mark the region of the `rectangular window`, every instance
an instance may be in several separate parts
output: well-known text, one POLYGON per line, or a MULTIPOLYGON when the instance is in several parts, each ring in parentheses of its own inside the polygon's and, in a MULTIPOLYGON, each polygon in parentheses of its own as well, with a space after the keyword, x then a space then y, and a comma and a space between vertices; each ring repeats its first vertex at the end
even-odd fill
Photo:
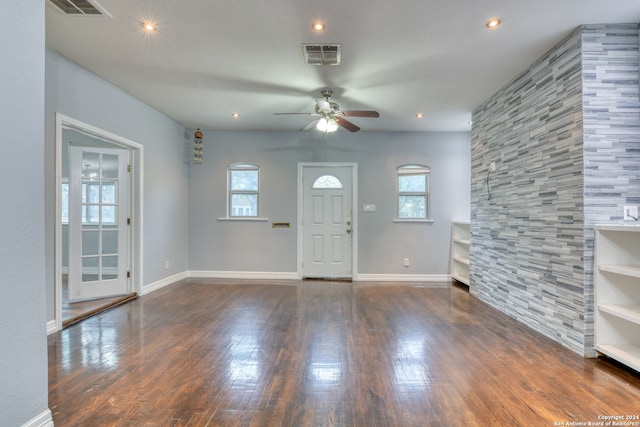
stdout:
POLYGON ((229 206, 228 217, 258 217, 259 195, 259 169, 257 165, 240 163, 231 165, 228 169, 228 179, 229 186, 228 188, 229 206))
MULTIPOLYGON (((99 214, 99 204, 98 206, 100 185, 97 181, 96 183, 83 183, 81 187, 82 191, 82 225, 97 225, 100 219, 99 214)), ((115 215, 116 211, 116 183, 103 182, 102 187, 102 225, 116 225, 116 219, 115 215)), ((69 183, 66 181, 62 183, 61 200, 61 216, 62 224, 69 224, 69 183)))
POLYGON ((430 170, 427 166, 419 165, 404 165, 397 168, 397 185, 398 219, 429 219, 429 180, 430 170))

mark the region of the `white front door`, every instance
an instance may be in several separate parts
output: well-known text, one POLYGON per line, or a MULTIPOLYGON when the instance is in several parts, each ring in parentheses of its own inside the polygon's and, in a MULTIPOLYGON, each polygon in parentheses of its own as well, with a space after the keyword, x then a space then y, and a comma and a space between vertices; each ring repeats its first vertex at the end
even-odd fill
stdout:
POLYGON ((129 151, 125 149, 111 149, 69 146, 70 175, 69 180, 69 301, 93 299, 125 294, 129 291, 128 269, 129 261, 129 247, 128 206, 129 188, 128 175, 129 151))
POLYGON ((352 278, 353 219, 352 214, 353 166, 319 166, 307 165, 302 167, 302 276, 308 278, 352 278))

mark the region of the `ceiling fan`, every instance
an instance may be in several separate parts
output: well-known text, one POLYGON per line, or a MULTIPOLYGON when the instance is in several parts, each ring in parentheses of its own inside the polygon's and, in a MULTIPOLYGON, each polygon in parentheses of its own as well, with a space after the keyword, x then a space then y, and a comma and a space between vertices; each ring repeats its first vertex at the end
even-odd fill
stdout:
POLYGON ((337 130, 339 126, 351 132, 357 132, 361 128, 343 117, 366 117, 375 118, 379 117, 378 111, 364 110, 340 110, 339 105, 330 99, 334 92, 330 89, 326 89, 321 92, 323 99, 316 99, 315 113, 274 113, 274 115, 284 115, 299 114, 313 116, 317 117, 302 128, 301 130, 308 130, 314 127, 324 132, 333 132, 337 130))

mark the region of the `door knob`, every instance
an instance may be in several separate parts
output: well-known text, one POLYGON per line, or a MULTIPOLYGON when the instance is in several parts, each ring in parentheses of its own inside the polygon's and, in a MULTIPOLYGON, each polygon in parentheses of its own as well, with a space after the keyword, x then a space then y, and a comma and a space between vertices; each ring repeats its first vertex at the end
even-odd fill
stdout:
POLYGON ((348 227, 346 231, 348 234, 351 233, 351 229, 349 228, 348 227))

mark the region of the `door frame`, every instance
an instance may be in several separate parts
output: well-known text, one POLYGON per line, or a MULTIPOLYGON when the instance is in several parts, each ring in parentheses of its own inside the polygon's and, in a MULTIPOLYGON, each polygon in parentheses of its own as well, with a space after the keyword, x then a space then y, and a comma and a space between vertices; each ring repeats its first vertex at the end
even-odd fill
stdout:
POLYGON ((62 163, 63 129, 70 129, 107 142, 129 150, 132 170, 129 179, 129 203, 131 218, 129 262, 131 274, 131 291, 140 294, 142 290, 143 228, 143 169, 144 149, 143 145, 120 136, 56 112, 55 161, 55 242, 54 267, 55 281, 55 320, 56 330, 62 330, 62 193, 62 163))
POLYGON ((307 168, 321 168, 344 167, 351 168, 352 190, 351 198, 352 202, 352 234, 351 257, 351 276, 354 281, 357 277, 358 273, 357 269, 358 263, 357 255, 358 253, 358 227, 359 223, 358 219, 358 200, 357 196, 358 192, 357 178, 358 174, 358 164, 354 162, 302 162, 298 164, 298 171, 297 224, 297 270, 296 275, 297 279, 303 279, 303 217, 304 213, 303 206, 303 187, 304 170, 307 168))

